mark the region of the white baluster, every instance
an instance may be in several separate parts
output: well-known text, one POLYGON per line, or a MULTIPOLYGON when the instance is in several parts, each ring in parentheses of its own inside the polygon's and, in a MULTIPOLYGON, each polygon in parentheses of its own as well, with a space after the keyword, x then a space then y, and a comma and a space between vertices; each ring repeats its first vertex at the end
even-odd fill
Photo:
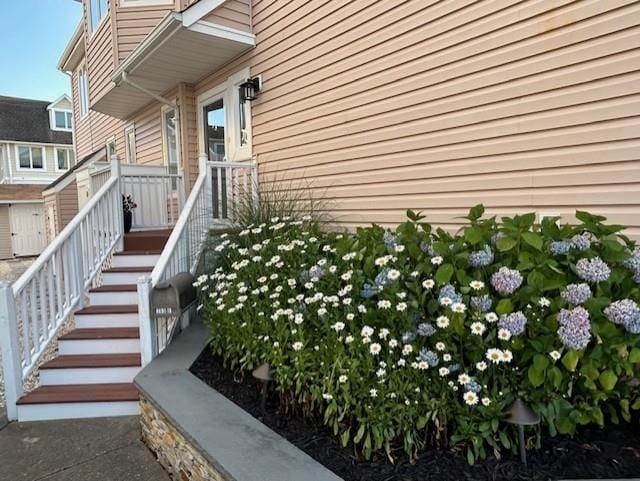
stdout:
POLYGON ((141 352, 142 366, 146 366, 155 356, 153 322, 151 318, 151 313, 150 298, 152 287, 151 278, 147 276, 140 278, 137 283, 138 301, 138 314, 140 325, 140 334, 141 352))
POLYGON ((22 384, 22 372, 19 339, 19 334, 17 324, 15 298, 11 286, 7 283, 0 283, 0 346, 2 355, 2 359, 7 418, 10 420, 17 420, 17 409, 16 402, 23 395, 22 384))

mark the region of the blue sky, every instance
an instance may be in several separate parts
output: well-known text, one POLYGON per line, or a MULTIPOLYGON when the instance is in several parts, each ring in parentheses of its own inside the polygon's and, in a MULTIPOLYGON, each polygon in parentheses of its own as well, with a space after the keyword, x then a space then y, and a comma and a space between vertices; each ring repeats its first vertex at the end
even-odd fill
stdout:
POLYGON ((4 95, 45 100, 54 100, 64 93, 70 94, 70 86, 69 77, 57 70, 56 65, 81 16, 81 4, 73 0, 26 0, 8 1, 2 0, 2 13, 0 17, 0 36, 2 43, 0 50, 0 95, 4 95))

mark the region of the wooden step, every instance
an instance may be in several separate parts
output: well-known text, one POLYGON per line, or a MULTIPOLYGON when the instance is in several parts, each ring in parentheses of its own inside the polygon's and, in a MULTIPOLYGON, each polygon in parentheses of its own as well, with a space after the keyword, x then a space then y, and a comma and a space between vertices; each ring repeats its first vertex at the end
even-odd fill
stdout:
POLYGON ((152 272, 154 267, 152 266, 133 266, 131 267, 114 267, 102 271, 103 274, 108 273, 135 273, 142 272, 140 273, 152 272))
POLYGON ((125 353, 121 354, 100 354, 78 355, 61 355, 54 359, 43 364, 40 368, 41 370, 48 369, 65 369, 88 368, 103 368, 132 367, 141 366, 141 355, 137 353, 125 353))
POLYGON ((138 231, 125 234, 124 239, 124 251, 132 250, 163 249, 171 233, 171 230, 164 229, 160 230, 138 231))
POLYGON ((162 249, 139 249, 141 250, 135 249, 137 250, 127 250, 120 252, 114 254, 114 256, 130 256, 151 255, 158 255, 162 253, 162 249))
POLYGON ((113 384, 91 384, 71 385, 41 386, 20 398, 16 404, 21 405, 72 403, 120 402, 125 401, 139 401, 139 394, 133 383, 115 383, 113 384))
POLYGON ((89 290, 89 293, 94 292, 130 292, 137 291, 137 284, 115 284, 113 285, 103 285, 89 290))
POLYGON ((73 340, 91 340, 114 339, 134 339, 139 338, 139 328, 135 327, 131 327, 127 328, 85 328, 75 329, 64 335, 58 339, 62 341, 73 340))
POLYGON ((77 311, 74 313, 76 316, 102 314, 123 314, 138 313, 138 304, 131 304, 129 305, 97 305, 89 306, 77 311))
POLYGON ((113 257, 112 266, 116 268, 127 267, 134 267, 139 268, 143 266, 155 265, 160 257, 162 250, 160 249, 147 249, 143 250, 129 250, 117 253, 113 257))

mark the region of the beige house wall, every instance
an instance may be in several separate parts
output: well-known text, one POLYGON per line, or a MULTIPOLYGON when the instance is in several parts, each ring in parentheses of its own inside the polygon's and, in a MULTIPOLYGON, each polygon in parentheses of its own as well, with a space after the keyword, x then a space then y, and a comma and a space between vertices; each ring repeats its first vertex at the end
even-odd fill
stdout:
POLYGON ((223 4, 216 8, 209 14, 204 17, 204 20, 210 22, 227 27, 248 32, 252 32, 251 17, 251 7, 250 0, 226 0, 223 4))
POLYGON ((12 258, 13 254, 10 223, 9 212, 9 206, 5 205, 0 205, 0 259, 12 258))
MULTIPOLYGON (((335 223, 348 228, 373 222, 391 226, 403 220, 407 207, 425 212, 429 221, 455 231, 468 208, 482 201, 491 215, 535 210, 541 214, 564 215, 568 220, 577 207, 603 214, 613 222, 630 225, 629 234, 640 238, 640 69, 640 2, 628 0, 591 1, 549 0, 441 1, 290 1, 254 0, 251 9, 257 47, 192 87, 180 86, 176 95, 181 106, 184 169, 197 170, 196 97, 246 66, 263 80, 263 92, 252 104, 253 148, 258 160, 262 183, 284 178, 306 178, 317 192, 329 198, 335 223)), ((146 163, 161 162, 160 105, 148 107, 135 126, 143 140, 146 163)), ((124 123, 95 123, 90 135, 102 139, 122 132, 124 123)))

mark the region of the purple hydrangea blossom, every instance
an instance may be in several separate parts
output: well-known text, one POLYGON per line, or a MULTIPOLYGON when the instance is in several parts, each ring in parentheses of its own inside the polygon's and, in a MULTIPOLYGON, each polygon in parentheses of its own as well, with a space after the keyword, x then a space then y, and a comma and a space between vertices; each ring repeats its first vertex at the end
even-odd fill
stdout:
POLYGON ((479 393, 482 389, 481 385, 474 379, 471 379, 466 385, 465 387, 467 391, 470 391, 475 393, 479 393))
POLYGON ((462 295, 456 291, 455 287, 451 284, 447 284, 441 288, 439 292, 439 301, 446 297, 451 299, 452 303, 458 303, 462 302, 462 295))
POLYGON ((634 276, 633 278, 636 283, 640 284, 640 247, 636 247, 632 253, 631 251, 631 257, 623 262, 623 266, 624 266, 633 272, 634 276))
POLYGON ((570 304, 574 305, 578 305, 582 304, 588 300, 592 295, 591 289, 589 285, 585 283, 578 284, 571 284, 567 285, 565 289, 561 292, 561 296, 564 300, 570 304))
POLYGON ((393 248, 396 246, 397 242, 397 236, 394 234, 388 231, 386 231, 383 236, 383 241, 388 248, 393 248))
POLYGON ((420 361, 423 361, 428 363, 430 367, 436 367, 439 363, 439 356, 434 352, 425 348, 421 349, 418 357, 420 361))
POLYGON ((571 246, 570 242, 564 241, 553 241, 550 246, 550 250, 553 255, 561 255, 565 254, 569 252, 571 248, 571 246))
POLYGON ((376 295, 380 290, 378 286, 365 283, 360 293, 361 297, 365 299, 369 299, 376 295))
POLYGON ((582 279, 590 283, 604 282, 609 278, 611 271, 610 267, 601 259, 598 256, 590 259, 584 258, 577 261, 575 268, 576 274, 582 279))
POLYGON ((604 309, 604 314, 610 321, 623 326, 628 332, 635 334, 640 334, 640 308, 636 302, 630 299, 624 299, 614 302, 604 309))
POLYGON ((492 275, 491 283, 496 291, 503 296, 511 294, 521 286, 523 278, 518 270, 510 269, 504 266, 492 275))
POLYGON ((572 237, 570 243, 571 248, 578 250, 584 250, 589 249, 591 244, 588 233, 584 233, 580 234, 577 234, 572 237))
POLYGON ((521 335, 524 331, 526 326, 527 320, 526 316, 520 311, 515 312, 501 316, 498 325, 499 328, 508 330, 512 336, 516 336, 521 335))
POLYGON ((417 328, 417 331, 418 335, 425 337, 429 337, 436 333, 436 329, 429 323, 420 323, 417 328))
POLYGON ((487 244, 481 250, 475 251, 469 254, 468 261, 470 266, 475 267, 480 267, 490 265, 493 261, 494 257, 493 253, 491 249, 487 244))
POLYGON ((558 335, 561 341, 566 347, 577 350, 584 349, 590 341, 591 337, 591 328, 589 314, 585 308, 579 306, 570 310, 566 309, 562 309, 558 315, 558 321, 560 325, 558 331, 558 335))
POLYGON ((402 338, 403 343, 409 343, 415 340, 416 336, 416 333, 412 331, 407 331, 403 333, 401 338, 402 338))
POLYGON ((432 245, 424 241, 420 243, 420 247, 421 251, 427 254, 432 257, 435 256, 435 252, 433 249, 432 245))
POLYGON ((487 294, 480 296, 472 296, 470 299, 470 304, 472 308, 480 312, 485 313, 491 309, 492 305, 492 301, 491 297, 487 294))
POLYGON ((386 268, 384 268, 377 274, 374 280, 375 284, 377 285, 380 290, 386 286, 388 283, 389 285, 390 280, 388 276, 390 269, 386 268))

